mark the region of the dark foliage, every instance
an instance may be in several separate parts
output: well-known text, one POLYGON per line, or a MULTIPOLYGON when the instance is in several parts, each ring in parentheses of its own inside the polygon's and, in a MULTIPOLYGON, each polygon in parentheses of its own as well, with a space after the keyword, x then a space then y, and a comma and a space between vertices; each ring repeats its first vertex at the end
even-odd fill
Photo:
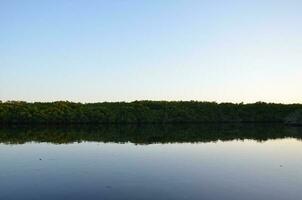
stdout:
POLYGON ((291 125, 298 126, 302 126, 302 110, 296 110, 296 111, 292 113, 287 117, 286 116, 285 122, 286 124, 291 125))
POLYGON ((89 103, 85 104, 59 101, 50 103, 37 103, 15 102, 0 102, 0 124, 101 124, 116 123, 120 124, 125 123, 141 124, 146 123, 197 123, 220 122, 283 122, 290 115, 298 110, 302 109, 302 104, 289 104, 291 105, 263 103, 262 102, 251 104, 240 104, 207 102, 185 101, 170 102, 162 101, 137 101, 129 103, 121 102, 110 103, 106 102, 102 103, 89 103))

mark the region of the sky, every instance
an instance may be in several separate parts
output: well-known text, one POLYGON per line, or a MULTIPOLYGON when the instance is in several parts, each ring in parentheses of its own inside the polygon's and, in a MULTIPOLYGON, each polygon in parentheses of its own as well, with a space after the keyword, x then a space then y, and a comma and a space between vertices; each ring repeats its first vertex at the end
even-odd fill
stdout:
POLYGON ((34 102, 65 100, 79 102, 125 101, 144 100, 188 100, 244 103, 250 103, 260 101, 280 103, 302 103, 302 0, 255 0, 251 1, 243 0, 151 0, 79 0, 75 1, 67 0, 0 0, 0 101, 15 100, 34 102))

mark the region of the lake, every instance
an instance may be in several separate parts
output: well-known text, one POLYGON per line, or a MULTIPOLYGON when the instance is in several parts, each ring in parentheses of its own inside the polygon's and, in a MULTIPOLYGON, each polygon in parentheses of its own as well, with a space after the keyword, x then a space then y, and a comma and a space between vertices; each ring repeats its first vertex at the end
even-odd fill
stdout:
POLYGON ((0 127, 0 199, 6 200, 65 199, 194 199, 218 199, 231 200, 251 199, 264 200, 271 199, 302 200, 302 128, 277 125, 252 125, 212 124, 210 125, 171 125, 161 126, 157 125, 139 126, 130 125, 93 127, 89 126, 51 127, 0 127))

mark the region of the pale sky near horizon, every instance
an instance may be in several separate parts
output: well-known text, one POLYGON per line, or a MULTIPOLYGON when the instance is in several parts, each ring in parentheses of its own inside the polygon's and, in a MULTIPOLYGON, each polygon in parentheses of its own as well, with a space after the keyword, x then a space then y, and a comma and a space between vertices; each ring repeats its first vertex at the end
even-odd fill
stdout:
POLYGON ((159 0, 151 1, 110 0, 106 1, 82 0, 73 1, 63 0, 26 1, 18 0, 0 0, 0 100, 49 101, 64 100, 80 102, 151 100, 190 100, 228 102, 252 102, 261 101, 283 103, 302 103, 302 0, 256 0, 252 1, 228 0, 205 1, 199 0, 159 0))

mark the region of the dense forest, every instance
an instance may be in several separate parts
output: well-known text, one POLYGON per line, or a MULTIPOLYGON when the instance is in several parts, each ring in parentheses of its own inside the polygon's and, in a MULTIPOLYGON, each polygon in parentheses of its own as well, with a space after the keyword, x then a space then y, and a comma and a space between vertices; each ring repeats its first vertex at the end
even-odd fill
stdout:
POLYGON ((91 141, 89 142, 103 142, 126 143, 143 144, 166 143, 185 143, 208 142, 251 139, 261 142, 269 139, 290 138, 302 139, 302 128, 300 127, 283 126, 282 124, 244 124, 236 123, 234 124, 174 124, 162 125, 158 124, 136 125, 95 125, 91 126, 87 125, 47 126, 27 126, 0 127, 0 143, 11 144, 22 144, 28 142, 48 142, 58 144, 60 144, 91 141))
POLYGON ((124 123, 128 124, 137 124, 154 123, 158 124, 175 123, 212 123, 217 122, 221 123, 240 122, 245 123, 249 122, 258 123, 285 123, 297 125, 302 124, 302 104, 276 104, 259 102, 252 104, 242 104, 206 102, 188 101, 136 101, 128 103, 124 102, 82 103, 77 103, 61 101, 48 103, 31 103, 14 101, 0 102, 0 124, 111 124, 120 124, 124 123))

